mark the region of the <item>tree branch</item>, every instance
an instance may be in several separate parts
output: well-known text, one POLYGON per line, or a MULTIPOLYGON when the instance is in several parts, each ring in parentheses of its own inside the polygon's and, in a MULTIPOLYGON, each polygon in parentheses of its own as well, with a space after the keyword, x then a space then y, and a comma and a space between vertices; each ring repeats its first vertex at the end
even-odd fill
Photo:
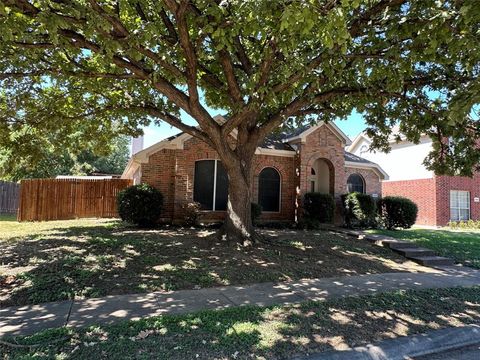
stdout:
POLYGON ((237 37, 234 37, 234 45, 236 49, 236 55, 240 61, 241 65, 242 63, 242 68, 246 74, 250 76, 252 73, 252 64, 246 53, 245 49, 243 45, 239 36, 235 36, 237 37))
POLYGON ((200 129, 196 127, 188 125, 184 123, 177 117, 171 114, 162 111, 156 107, 152 105, 146 105, 143 107, 138 107, 138 110, 142 111, 144 110, 150 115, 158 118, 163 120, 169 124, 195 137, 200 139, 209 145, 215 147, 209 136, 200 129))
POLYGON ((221 62, 228 86, 228 90, 231 98, 235 104, 242 104, 244 103, 240 88, 238 84, 237 80, 235 76, 233 65, 230 55, 225 49, 219 50, 219 58, 221 62))
POLYGON ((51 69, 45 69, 29 72, 14 72, 0 73, 0 80, 4 80, 10 78, 21 78, 28 77, 41 76, 49 74, 71 76, 75 76, 89 78, 97 78, 122 79, 140 79, 133 74, 125 74, 103 73, 96 72, 76 71, 71 71, 51 69))

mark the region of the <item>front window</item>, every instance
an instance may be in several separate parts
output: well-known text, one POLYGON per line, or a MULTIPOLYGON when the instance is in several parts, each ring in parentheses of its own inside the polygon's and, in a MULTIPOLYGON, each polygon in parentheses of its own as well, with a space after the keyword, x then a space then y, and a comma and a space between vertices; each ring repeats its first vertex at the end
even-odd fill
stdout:
POLYGON ((364 180, 362 176, 358 174, 353 174, 348 177, 347 182, 347 191, 350 193, 354 192, 365 193, 365 184, 364 180))
POLYGON ((280 205, 280 176, 277 170, 273 168, 269 167, 262 170, 259 175, 259 180, 258 201, 263 211, 270 212, 278 212, 280 205))
POLYGON ((470 193, 467 191, 450 190, 450 219, 453 221, 470 220, 470 193))
POLYGON ((203 160, 195 162, 194 187, 193 200, 200 203, 203 210, 211 210, 222 211, 227 209, 228 193, 228 178, 225 169, 220 161, 216 160, 203 160))

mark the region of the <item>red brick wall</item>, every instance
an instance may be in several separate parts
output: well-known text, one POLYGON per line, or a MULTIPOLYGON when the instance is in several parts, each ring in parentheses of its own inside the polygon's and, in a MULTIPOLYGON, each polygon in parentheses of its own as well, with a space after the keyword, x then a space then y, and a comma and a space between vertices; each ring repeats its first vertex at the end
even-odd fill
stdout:
MULTIPOLYGON (((162 150, 150 156, 148 164, 142 164, 142 181, 156 187, 165 195, 165 218, 169 220, 180 220, 183 216, 183 204, 193 201, 193 189, 195 160, 218 159, 217 153, 205 143, 195 138, 185 141, 183 150, 162 150)), ((280 173, 281 183, 281 205, 279 213, 263 213, 261 220, 293 220, 295 209, 295 166, 293 157, 262 155, 255 155, 253 169, 252 189, 254 201, 258 201, 258 176, 261 170, 266 167, 273 167, 280 173)), ((225 216, 225 211, 204 211, 200 218, 205 221, 212 220, 222 220, 225 216)))
POLYGON ((299 143, 299 172, 300 176, 299 180, 300 198, 301 202, 304 194, 310 191, 310 185, 311 169, 317 159, 324 159, 329 165, 331 173, 330 182, 331 192, 334 196, 337 204, 337 210, 335 216, 335 223, 342 223, 341 208, 341 204, 340 195, 346 192, 345 164, 344 153, 344 143, 326 126, 322 126, 307 136, 304 143, 299 143))
POLYGON ((382 196, 403 196, 409 198, 417 204, 419 210, 416 224, 427 225, 436 225, 436 192, 435 179, 430 179, 409 180, 401 181, 386 181, 382 182, 382 196))
MULTIPOLYGON (((299 152, 295 157, 264 155, 255 155, 253 168, 252 191, 254 201, 258 201, 258 176, 261 170, 267 167, 273 167, 280 173, 281 181, 281 200, 280 213, 263 213, 261 220, 295 220, 297 207, 300 202, 297 196, 309 191, 310 168, 317 159, 322 158, 330 162, 333 170, 332 174, 334 180, 332 190, 339 204, 340 195, 346 192, 346 175, 343 143, 328 127, 322 126, 306 138, 306 142, 299 145, 299 152)), ((179 220, 183 218, 182 205, 193 200, 194 167, 197 160, 218 159, 217 153, 206 144, 194 137, 184 142, 184 150, 169 150, 165 149, 151 155, 147 164, 142 164, 142 181, 158 188, 165 195, 165 218, 171 220, 179 220)), ((363 169, 350 169, 347 173, 357 172, 363 175, 366 181, 367 193, 381 193, 378 176, 372 171, 363 169)), ((202 212, 202 220, 219 220, 224 218, 225 212, 210 212, 202 212)), ((341 221, 338 213, 336 220, 341 221)))
POLYGON ((164 215, 161 216, 167 220, 173 219, 174 205, 175 179, 174 168, 175 170, 176 152, 179 150, 163 149, 150 156, 148 163, 141 165, 141 182, 150 184, 152 186, 160 190, 164 197, 164 215))
POLYGON ((342 194, 346 191, 344 149, 342 141, 326 126, 322 126, 315 131, 307 136, 305 143, 299 144, 300 166, 300 189, 303 194, 310 191, 310 170, 317 159, 324 159, 332 164, 334 173, 334 184, 333 189, 334 195, 338 196, 342 194))
POLYGON ((360 168, 356 168, 346 167, 345 170, 345 182, 347 182, 348 178, 351 174, 358 174, 362 176, 365 182, 365 192, 368 194, 376 194, 380 197, 382 193, 382 185, 379 177, 373 170, 360 168))
POLYGON ((475 196, 480 198, 480 173, 478 173, 472 178, 456 176, 455 177, 447 176, 442 176, 436 177, 437 191, 437 225, 446 225, 450 220, 450 190, 470 191, 470 218, 476 220, 480 220, 480 203, 474 201, 475 196))
POLYGON ((253 176, 253 198, 255 202, 258 202, 258 176, 263 169, 267 167, 273 167, 280 173, 281 187, 280 212, 263 212, 260 220, 294 220, 295 208, 295 163, 293 157, 289 157, 265 155, 256 155, 254 159, 253 176))

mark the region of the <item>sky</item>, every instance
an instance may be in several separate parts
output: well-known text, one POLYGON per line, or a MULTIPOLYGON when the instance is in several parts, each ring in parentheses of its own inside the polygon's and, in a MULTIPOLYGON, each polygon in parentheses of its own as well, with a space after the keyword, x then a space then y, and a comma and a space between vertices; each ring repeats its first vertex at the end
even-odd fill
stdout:
MULTIPOLYGON (((143 129, 144 131, 144 148, 148 147, 168 137, 180 132, 179 130, 163 122, 159 125, 151 125, 143 129)), ((346 135, 352 139, 359 133, 365 129, 365 123, 362 115, 354 111, 346 120, 337 120, 335 123, 346 135)), ((196 122, 187 114, 183 112, 181 116, 183 122, 192 125, 196 122)), ((207 109, 212 116, 219 115, 226 113, 221 111, 212 109, 207 107, 207 109)))

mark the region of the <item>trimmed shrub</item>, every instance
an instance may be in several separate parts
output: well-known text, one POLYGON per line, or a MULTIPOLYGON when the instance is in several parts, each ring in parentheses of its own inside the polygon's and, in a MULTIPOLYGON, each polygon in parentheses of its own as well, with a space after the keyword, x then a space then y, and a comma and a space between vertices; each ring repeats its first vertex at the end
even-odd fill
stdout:
POLYGON ((147 184, 140 184, 138 185, 130 186, 119 193, 117 197, 117 206, 119 215, 123 221, 129 222, 138 226, 145 227, 153 226, 157 222, 162 210, 163 204, 163 195, 155 188, 147 184))
POLYGON ((255 224, 262 213, 262 208, 259 204, 255 203, 251 203, 251 215, 252 223, 255 224))
POLYGON ((332 223, 334 218, 335 202, 333 196, 329 194, 311 192, 305 194, 304 199, 304 204, 305 216, 309 222, 313 221, 317 221, 320 223, 332 223))
POLYGON ((452 229, 472 229, 476 230, 480 229, 480 220, 473 220, 469 219, 471 220, 451 221, 447 225, 452 229))
POLYGON ((416 220, 418 211, 417 205, 409 199, 404 197, 388 196, 380 199, 378 205, 383 224, 388 229, 402 228, 406 229, 412 227, 416 220))
POLYGON ((376 203, 372 196, 357 192, 342 195, 343 210, 345 225, 352 228, 370 228, 376 226, 376 203))
POLYGON ((197 202, 189 202, 187 203, 182 205, 182 208, 184 216, 184 224, 187 226, 193 226, 197 225, 197 224, 201 209, 201 204, 197 202))

